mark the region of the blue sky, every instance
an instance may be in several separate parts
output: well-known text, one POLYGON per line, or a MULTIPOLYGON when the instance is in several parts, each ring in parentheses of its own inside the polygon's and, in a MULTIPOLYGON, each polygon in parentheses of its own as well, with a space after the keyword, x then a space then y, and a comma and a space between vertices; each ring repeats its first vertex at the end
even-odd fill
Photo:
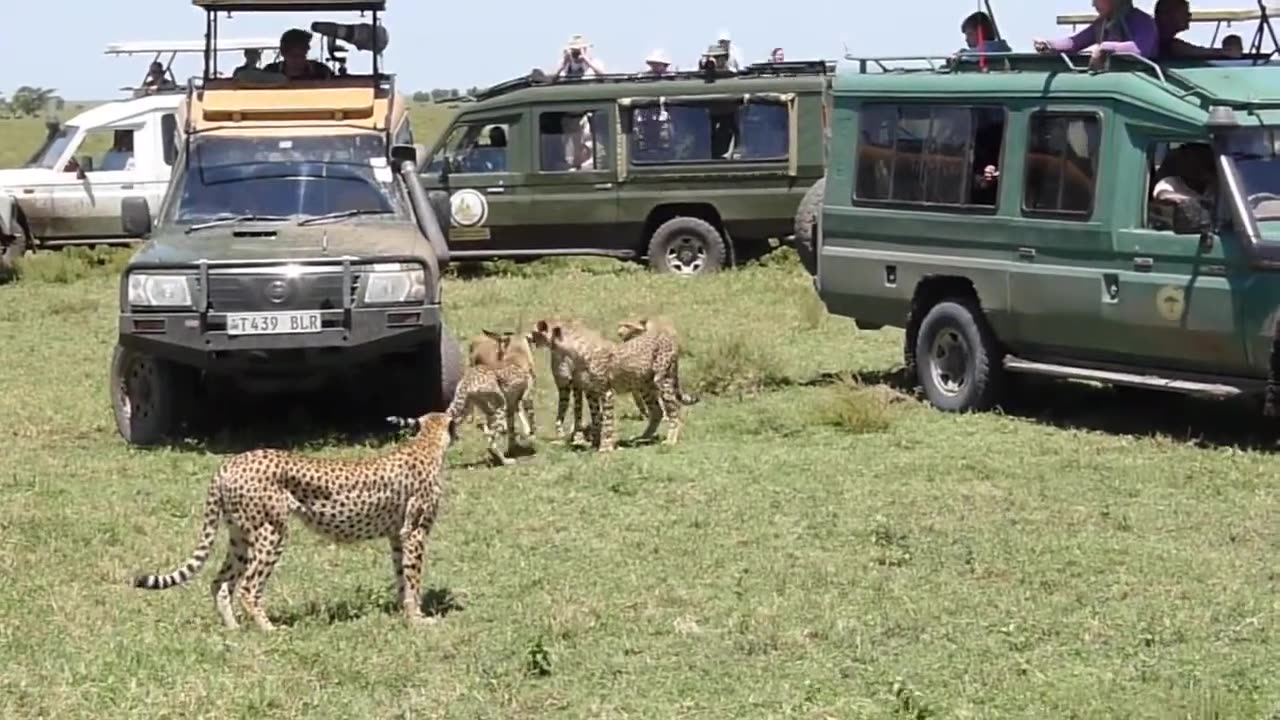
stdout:
MULTIPOLYGON (((584 33, 611 71, 638 71, 648 51, 661 46, 677 64, 688 68, 722 28, 728 29, 748 61, 763 60, 774 46, 782 46, 789 58, 838 58, 846 44, 855 55, 949 54, 960 46, 959 21, 979 6, 974 0, 905 0, 897 3, 872 0, 818 0, 797 4, 789 21, 771 4, 742 0, 737 2, 571 3, 501 0, 470 4, 435 0, 390 0, 385 20, 392 39, 385 58, 405 90, 486 85, 527 72, 533 67, 554 67, 560 49, 572 33, 584 33)), ((30 5, 23 20, 0 24, 0 44, 7 60, 0 88, 6 95, 22 84, 52 87, 68 99, 108 99, 122 96, 117 88, 140 80, 149 57, 102 55, 106 42, 133 40, 195 40, 203 36, 203 14, 186 0, 47 0, 30 5)), ((1003 33, 1017 49, 1029 49, 1032 38, 1065 33, 1053 23, 1056 13, 1089 11, 1091 0, 992 0, 1003 33)), ((264 13, 237 17, 222 24, 223 37, 274 37, 291 25, 306 26, 316 18, 264 13)), ((1194 8, 1250 7, 1253 0, 1200 0, 1194 8)), ((199 57, 195 56, 174 64, 180 79, 199 71, 199 57)), ((1206 44, 1213 29, 1194 28, 1183 37, 1206 44)), ((1256 24, 1251 23, 1231 29, 1249 40, 1256 24)), ((1149 11, 1155 0, 1138 0, 1138 6, 1149 11)), ((236 58, 225 54, 224 64, 236 58)))

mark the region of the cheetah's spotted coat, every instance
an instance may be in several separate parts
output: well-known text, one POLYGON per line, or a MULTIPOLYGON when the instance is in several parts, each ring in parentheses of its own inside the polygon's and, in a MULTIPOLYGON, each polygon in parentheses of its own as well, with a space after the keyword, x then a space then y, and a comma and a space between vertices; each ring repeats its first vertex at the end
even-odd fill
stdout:
POLYGON ((445 413, 460 422, 470 417, 474 410, 479 409, 479 424, 488 441, 488 451, 495 462, 505 465, 515 463, 508 455, 517 442, 516 419, 520 421, 522 433, 531 440, 536 432, 533 393, 535 374, 529 336, 485 331, 484 335, 496 345, 491 352, 473 345, 472 364, 463 375, 456 390, 454 400, 445 413), (506 454, 499 448, 498 427, 500 421, 505 423, 508 445, 506 454))
POLYGON ((236 455, 225 461, 209 483, 200 538, 189 560, 168 575, 142 575, 133 582, 138 589, 161 590, 188 582, 205 564, 221 522, 228 524, 230 539, 226 560, 210 586, 218 613, 227 628, 238 628, 231 601, 232 595, 261 630, 274 629, 262 606, 264 587, 282 555, 291 514, 313 530, 338 542, 354 542, 383 537, 389 541, 398 597, 405 618, 412 622, 424 621, 419 599, 426 540, 435 522, 442 497, 444 456, 455 431, 451 419, 443 413, 432 413, 416 419, 389 418, 393 423, 417 428, 417 434, 390 451, 369 459, 319 459, 284 450, 258 449, 236 455))

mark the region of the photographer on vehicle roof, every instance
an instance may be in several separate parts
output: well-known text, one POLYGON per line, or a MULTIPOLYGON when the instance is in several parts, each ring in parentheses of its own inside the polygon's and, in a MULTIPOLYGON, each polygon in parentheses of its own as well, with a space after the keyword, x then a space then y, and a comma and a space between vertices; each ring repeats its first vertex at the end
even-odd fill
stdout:
POLYGON ((263 71, 282 74, 289 79, 329 79, 333 77, 332 71, 323 63, 308 59, 312 34, 300 28, 293 28, 283 33, 280 42, 280 60, 264 66, 263 71))

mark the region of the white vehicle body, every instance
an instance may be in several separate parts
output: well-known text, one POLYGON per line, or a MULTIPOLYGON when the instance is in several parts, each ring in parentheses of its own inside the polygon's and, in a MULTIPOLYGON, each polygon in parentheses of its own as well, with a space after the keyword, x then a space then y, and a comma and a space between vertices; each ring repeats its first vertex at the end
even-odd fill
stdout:
POLYGON ((164 93, 104 104, 77 115, 64 125, 52 127, 44 145, 23 168, 0 170, 0 235, 16 236, 24 230, 32 241, 58 244, 80 240, 124 240, 121 223, 121 199, 127 195, 143 195, 158 208, 168 183, 179 140, 177 109, 185 96, 180 93, 164 93), (114 140, 131 140, 131 151, 112 149, 114 140))
MULTIPOLYGON (((158 91, 126 88, 135 97, 107 103, 81 113, 64 124, 53 124, 43 145, 22 168, 0 170, 0 239, 27 240, 22 245, 55 247, 69 244, 118 243, 135 241, 123 233, 120 204, 125 196, 143 196, 153 210, 159 209, 172 174, 172 166, 182 139, 176 112, 187 96, 184 88, 175 87, 158 91)), ((157 62, 167 53, 170 66, 176 54, 204 54, 204 41, 149 42, 109 43, 106 55, 154 54, 157 62)), ((275 39, 220 39, 217 52, 242 52, 248 48, 272 52, 278 43, 275 39)), ((172 72, 166 67, 168 78, 172 83, 172 72)))

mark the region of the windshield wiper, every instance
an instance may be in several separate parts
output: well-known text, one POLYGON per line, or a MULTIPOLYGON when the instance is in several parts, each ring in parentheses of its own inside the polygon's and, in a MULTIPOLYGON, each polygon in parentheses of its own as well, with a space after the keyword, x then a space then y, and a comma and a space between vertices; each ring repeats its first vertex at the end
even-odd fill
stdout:
POLYGON ((244 214, 246 215, 233 216, 221 218, 214 220, 189 226, 185 231, 186 235, 205 229, 251 221, 283 221, 288 220, 288 216, 244 214))
POLYGON ((391 210, 371 209, 352 209, 302 219, 296 225, 303 226, 325 221, 341 219, 369 214, 379 215, 384 214, 391 214, 391 210))

